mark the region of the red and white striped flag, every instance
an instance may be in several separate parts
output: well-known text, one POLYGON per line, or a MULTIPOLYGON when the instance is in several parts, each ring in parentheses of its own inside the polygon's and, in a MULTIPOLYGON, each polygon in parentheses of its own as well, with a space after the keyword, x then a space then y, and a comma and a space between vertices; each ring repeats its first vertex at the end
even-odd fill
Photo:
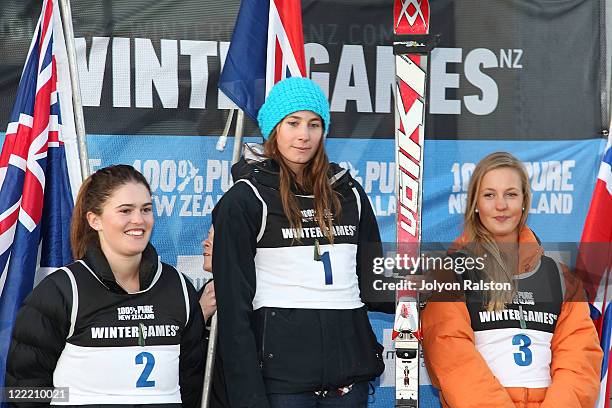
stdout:
POLYGON ((591 314, 597 329, 604 354, 601 376, 600 393, 596 408, 604 408, 609 407, 610 395, 610 357, 612 350, 612 219, 612 133, 608 139, 593 195, 583 231, 577 269, 581 275, 590 301, 591 314))
POLYGON ((232 37, 231 43, 219 82, 219 87, 234 103, 254 120, 257 121, 257 113, 274 84, 287 77, 306 76, 302 25, 301 4, 300 0, 249 0, 242 1, 232 37))
POLYGON ((74 201, 81 179, 72 106, 72 93, 65 45, 57 0, 44 0, 41 13, 28 54, 0 155, 0 385, 4 383, 6 357, 10 341, 14 318, 23 300, 32 289, 33 285, 49 271, 69 263, 72 259, 69 240, 70 219, 74 201))

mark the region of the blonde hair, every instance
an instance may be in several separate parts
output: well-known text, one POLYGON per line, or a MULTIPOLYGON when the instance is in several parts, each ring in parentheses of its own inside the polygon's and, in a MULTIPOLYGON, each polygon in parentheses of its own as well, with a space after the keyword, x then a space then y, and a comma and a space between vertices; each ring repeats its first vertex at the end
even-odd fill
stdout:
POLYGON ((516 157, 507 152, 496 152, 488 155, 477 164, 471 177, 468 188, 466 209, 464 217, 464 237, 472 251, 477 255, 489 254, 485 262, 485 269, 486 277, 495 282, 510 284, 512 289, 508 291, 490 291, 486 293, 485 298, 487 310, 503 310, 507 303, 511 302, 516 291, 516 287, 513 277, 514 273, 502 258, 501 251, 493 236, 483 224, 476 212, 479 192, 482 180, 489 171, 501 168, 508 168, 516 171, 520 178, 523 196, 523 211, 517 227, 519 231, 525 226, 531 202, 531 193, 528 175, 524 166, 516 157))

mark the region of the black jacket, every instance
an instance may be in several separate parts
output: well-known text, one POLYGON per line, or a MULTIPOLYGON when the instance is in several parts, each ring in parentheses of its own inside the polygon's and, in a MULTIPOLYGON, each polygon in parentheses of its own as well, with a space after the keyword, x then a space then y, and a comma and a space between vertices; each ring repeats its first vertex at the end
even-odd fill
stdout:
MULTIPOLYGON (((203 378, 203 319, 195 290, 187 279, 180 279, 178 273, 171 266, 159 263, 155 249, 149 244, 144 252, 140 267, 140 292, 128 295, 116 282, 109 265, 101 250, 96 247, 89 248, 82 262, 75 262, 67 267, 74 278, 78 300, 77 312, 71 333, 71 313, 73 309, 73 284, 67 272, 63 270, 56 271, 41 281, 27 298, 18 313, 13 331, 7 362, 6 385, 13 387, 54 387, 54 375, 60 357, 68 345, 87 354, 90 347, 102 348, 109 347, 108 358, 113 358, 113 351, 132 346, 136 354, 140 349, 133 346, 180 345, 179 364, 179 383, 182 407, 199 408, 203 378), (121 316, 120 308, 126 302, 152 305, 149 314, 136 314, 121 316), (132 332, 128 335, 127 327, 136 325, 145 328, 140 331, 152 330, 142 340, 132 332), (122 335, 108 335, 103 332, 121 326, 126 327, 122 335), (174 322, 177 335, 166 330, 174 322), (186 297, 189 302, 190 315, 186 315, 186 297), (98 326, 98 335, 94 335, 92 324, 98 326), (185 282, 186 293, 180 282, 185 282)), ((87 367, 88 373, 102 381, 98 367, 87 367)), ((125 358, 125 364, 139 364, 132 355, 129 360, 125 358)), ((155 380, 155 371, 151 370, 150 380, 155 380)), ((166 407, 180 404, 162 404, 166 407)), ((104 393, 104 383, 99 387, 104 393)), ((162 405, 143 403, 148 406, 162 405)), ((113 376, 112 372, 104 376, 113 376)), ((37 406, 49 406, 41 403, 37 406)))
MULTIPOLYGON (((223 197, 212 213, 215 230, 213 268, 219 317, 219 351, 224 364, 224 373, 232 407, 268 407, 267 393, 294 393, 338 388, 352 383, 374 379, 383 372, 382 347, 377 341, 369 323, 366 306, 355 309, 322 309, 262 307, 254 311, 253 304, 257 285, 255 260, 262 221, 263 205, 247 182, 237 182, 223 197)), ((347 221, 358 226, 357 276, 371 276, 371 257, 381 255, 380 237, 375 217, 368 199, 362 188, 349 173, 333 164, 330 179, 335 178, 332 187, 339 195, 343 208, 348 208, 349 198, 355 206, 354 187, 359 192, 360 218, 347 221)), ((247 164, 244 159, 232 168, 234 180, 245 179, 258 188, 267 189, 266 194, 278 197, 278 165, 270 160, 254 164, 247 164)), ((393 302, 375 304, 364 299, 362 286, 362 301, 378 310, 393 313, 393 302)), ((319 238, 322 243, 327 243, 326 238, 319 238)))

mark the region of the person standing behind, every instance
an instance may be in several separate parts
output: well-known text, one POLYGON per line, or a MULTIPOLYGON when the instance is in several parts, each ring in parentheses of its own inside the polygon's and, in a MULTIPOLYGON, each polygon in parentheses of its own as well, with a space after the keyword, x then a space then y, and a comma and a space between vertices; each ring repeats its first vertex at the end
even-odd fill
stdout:
POLYGON ((480 258, 483 267, 465 271, 449 271, 451 276, 465 289, 458 300, 453 302, 438 293, 441 298, 428 301, 421 319, 425 361, 434 386, 440 390, 440 399, 444 407, 461 408, 473 407, 486 408, 591 408, 597 400, 602 353, 580 283, 572 278, 567 268, 546 255, 536 235, 526 224, 532 197, 528 176, 521 162, 509 153, 497 152, 487 156, 478 163, 469 182, 463 233, 453 245, 451 256, 480 258), (506 285, 507 290, 479 289, 466 286, 467 282, 483 281, 506 285))
POLYGON ((365 192, 346 170, 328 161, 323 141, 330 124, 329 104, 320 88, 309 79, 292 77, 276 83, 259 112, 258 122, 265 140, 262 154, 255 153, 232 168, 235 184, 222 198, 213 212, 214 236, 214 260, 213 265, 219 317, 219 348, 232 407, 363 407, 367 405, 369 382, 383 372, 382 349, 371 328, 360 290, 359 275, 372 272, 368 244, 380 248, 380 238, 376 220, 365 192))
POLYGON ((203 321, 195 290, 188 279, 171 266, 161 262, 154 247, 149 242, 154 222, 150 187, 143 175, 130 166, 118 165, 100 169, 82 183, 74 208, 71 229, 71 246, 76 262, 56 271, 41 281, 27 298, 17 315, 7 362, 7 387, 68 387, 68 402, 52 401, 51 405, 123 407, 144 406, 198 408, 200 403, 204 358, 202 345, 203 321))
MULTIPOLYGON (((216 299, 214 287, 214 280, 211 279, 205 283, 201 290, 199 301, 202 310, 204 321, 207 322, 213 316, 216 311, 216 299)), ((202 242, 204 263, 203 261, 203 270, 212 274, 212 259, 213 249, 214 227, 211 226, 209 230, 207 238, 202 242)))

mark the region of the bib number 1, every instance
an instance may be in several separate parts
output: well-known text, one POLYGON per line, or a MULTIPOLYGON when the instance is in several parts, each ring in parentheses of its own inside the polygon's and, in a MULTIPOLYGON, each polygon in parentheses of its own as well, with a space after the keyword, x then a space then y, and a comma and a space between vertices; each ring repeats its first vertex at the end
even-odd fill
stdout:
POLYGON ((325 251, 325 252, 321 254, 318 240, 315 240, 314 247, 314 260, 323 263, 324 269, 325 281, 325 285, 333 285, 333 278, 331 260, 329 251, 325 251))
POLYGON ((333 279, 331 263, 330 256, 328 250, 321 255, 321 262, 323 262, 325 275, 325 284, 328 285, 332 285, 333 283, 333 279))

